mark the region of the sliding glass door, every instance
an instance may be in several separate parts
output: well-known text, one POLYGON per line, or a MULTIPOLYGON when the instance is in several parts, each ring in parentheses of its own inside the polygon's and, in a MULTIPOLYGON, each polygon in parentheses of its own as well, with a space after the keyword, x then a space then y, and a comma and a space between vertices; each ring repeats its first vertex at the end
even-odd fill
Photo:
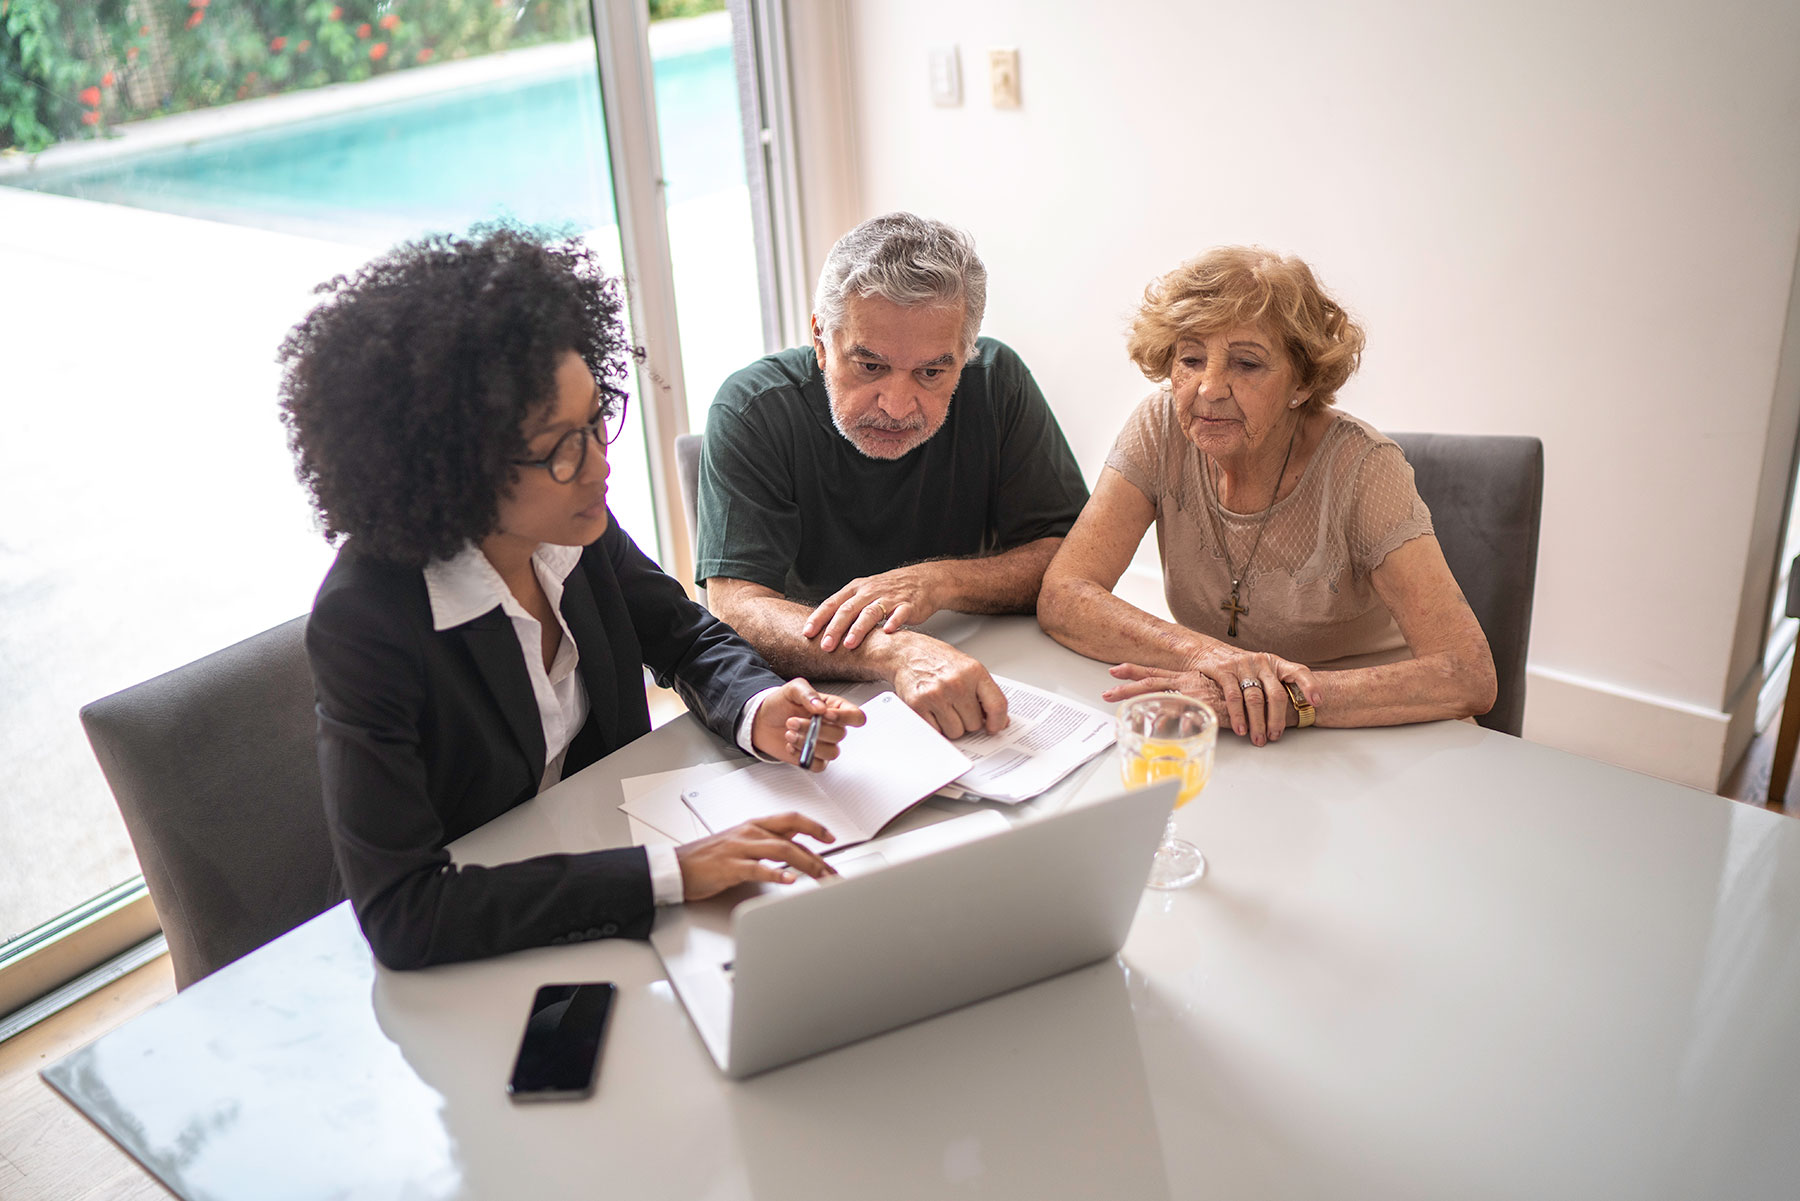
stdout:
MULTIPOLYGON (((276 418, 274 348, 310 304, 312 287, 402 239, 505 216, 586 238, 617 272, 630 266, 634 316, 646 295, 680 307, 680 325, 642 321, 633 333, 655 361, 681 362, 683 340, 710 348, 692 372, 705 386, 762 349, 736 104, 728 15, 703 0, 618 11, 586 0, 102 0, 86 7, 13 0, 0 9, 0 150, 0 230, 0 321, 9 351, 0 372, 0 673, 0 765, 0 961, 49 924, 139 873, 131 848, 77 720, 78 706, 305 612, 333 553, 315 529, 276 418), (657 143, 677 169, 667 191, 669 237, 624 245, 612 146, 657 143), (619 48, 594 26, 597 13, 609 29, 632 28, 655 88, 624 117, 643 127, 623 134, 605 93, 619 48), (712 262, 677 289, 667 247, 699 237, 712 262)), ((612 502, 620 523, 652 554, 673 562, 660 444, 687 425, 687 398, 681 389, 632 404, 632 426, 613 452, 612 502)))

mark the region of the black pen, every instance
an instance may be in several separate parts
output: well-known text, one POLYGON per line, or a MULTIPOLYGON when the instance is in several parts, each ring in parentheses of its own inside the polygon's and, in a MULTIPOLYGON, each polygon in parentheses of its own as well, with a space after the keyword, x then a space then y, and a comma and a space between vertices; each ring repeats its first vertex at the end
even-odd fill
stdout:
POLYGON ((822 724, 822 715, 815 715, 810 718, 807 732, 799 755, 799 767, 809 771, 812 765, 822 724))

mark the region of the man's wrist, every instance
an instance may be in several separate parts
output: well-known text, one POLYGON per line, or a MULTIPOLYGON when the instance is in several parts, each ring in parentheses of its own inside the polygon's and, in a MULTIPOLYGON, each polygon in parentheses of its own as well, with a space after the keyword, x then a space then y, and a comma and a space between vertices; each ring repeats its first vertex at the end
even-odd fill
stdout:
POLYGON ((933 560, 913 565, 909 570, 918 572, 922 606, 929 612, 958 608, 957 602, 962 599, 956 592, 956 585, 960 577, 953 567, 959 560, 933 560))
POLYGON ((878 630, 865 639, 861 646, 866 662, 889 684, 894 683, 894 677, 908 665, 923 641, 930 640, 928 636, 908 629, 889 634, 878 630))

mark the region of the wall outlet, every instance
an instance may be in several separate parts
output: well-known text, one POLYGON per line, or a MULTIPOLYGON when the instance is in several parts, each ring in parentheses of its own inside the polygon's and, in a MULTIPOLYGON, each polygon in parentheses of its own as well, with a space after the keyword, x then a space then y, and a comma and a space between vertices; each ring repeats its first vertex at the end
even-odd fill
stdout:
POLYGON ((1017 108, 1021 106, 1021 98, 1019 78, 1019 50, 1015 48, 995 48, 988 51, 990 74, 991 102, 994 108, 1017 108))
POLYGON ((929 51, 931 93, 934 103, 941 107, 956 107, 961 105, 963 100, 959 56, 957 46, 934 47, 929 51))

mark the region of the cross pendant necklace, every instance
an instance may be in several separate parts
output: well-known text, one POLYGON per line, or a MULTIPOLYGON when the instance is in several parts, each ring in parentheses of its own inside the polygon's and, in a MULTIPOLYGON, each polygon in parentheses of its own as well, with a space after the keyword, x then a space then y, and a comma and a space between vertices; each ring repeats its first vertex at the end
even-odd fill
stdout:
POLYGON ((1238 619, 1240 615, 1248 615, 1251 610, 1240 601, 1240 587, 1258 550, 1280 492, 1281 485, 1302 422, 1297 420, 1279 471, 1269 505, 1264 511, 1253 544, 1241 571, 1231 562, 1229 546, 1217 509, 1221 506, 1218 500, 1217 487, 1212 478, 1212 461, 1206 460, 1208 483, 1212 485, 1212 494, 1209 499, 1208 513, 1231 579, 1231 593, 1229 598, 1220 604, 1220 610, 1229 614, 1227 637, 1235 639, 1238 635, 1238 619))
POLYGON ((1249 613, 1249 609, 1239 603, 1239 579, 1233 579, 1231 594, 1228 600, 1220 604, 1220 609, 1230 614, 1227 636, 1233 638, 1237 636, 1239 615, 1249 613))

